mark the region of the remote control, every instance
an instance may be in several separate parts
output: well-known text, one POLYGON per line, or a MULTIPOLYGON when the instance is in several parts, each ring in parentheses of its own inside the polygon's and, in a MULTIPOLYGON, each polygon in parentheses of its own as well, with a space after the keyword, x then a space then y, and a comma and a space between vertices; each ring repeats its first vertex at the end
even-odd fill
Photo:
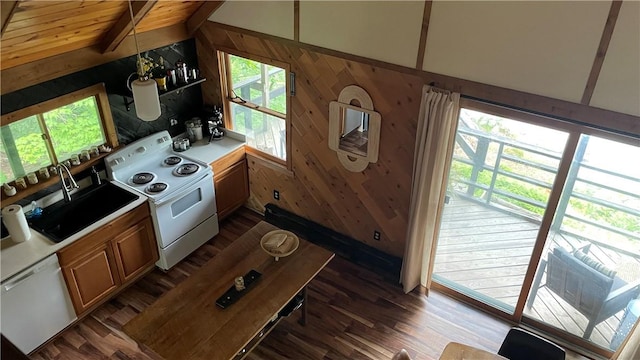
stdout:
POLYGON ((230 287, 221 297, 216 300, 216 305, 224 309, 234 303, 246 293, 252 285, 259 279, 262 274, 257 271, 253 269, 243 276, 245 289, 240 291, 236 290, 235 285, 230 287))

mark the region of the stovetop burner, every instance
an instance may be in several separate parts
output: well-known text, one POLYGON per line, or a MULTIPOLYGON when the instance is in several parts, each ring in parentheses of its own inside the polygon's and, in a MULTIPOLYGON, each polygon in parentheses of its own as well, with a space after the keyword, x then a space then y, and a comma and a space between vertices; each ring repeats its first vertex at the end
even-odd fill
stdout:
POLYGON ((164 191, 168 188, 168 184, 161 182, 156 182, 158 183, 154 183, 148 186, 146 190, 148 193, 153 194, 159 193, 164 191))
POLYGON ((200 166, 194 163, 187 163, 182 165, 181 165, 176 168, 173 173, 178 176, 187 176, 192 174, 198 171, 200 167, 200 166))
POLYGON ((152 181, 155 177, 156 176, 151 173, 147 172, 141 172, 133 175, 132 180, 133 183, 138 185, 145 184, 146 184, 152 181))
POLYGON ((165 158, 163 162, 163 164, 170 166, 171 166, 179 164, 182 160, 182 158, 177 156, 170 156, 166 158, 165 158))

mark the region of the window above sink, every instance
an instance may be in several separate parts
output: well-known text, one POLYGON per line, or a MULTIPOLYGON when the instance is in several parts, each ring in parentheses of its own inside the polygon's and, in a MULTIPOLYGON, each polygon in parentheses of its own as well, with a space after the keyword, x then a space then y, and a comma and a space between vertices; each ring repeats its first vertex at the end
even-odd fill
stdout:
POLYGON ((57 180, 57 176, 46 171, 53 165, 78 157, 78 162, 71 161, 72 172, 76 173, 89 167, 104 156, 99 150, 81 161, 83 152, 100 147, 105 150, 119 146, 104 84, 98 84, 1 116, 0 142, 0 183, 15 187, 16 195, 10 196, 3 191, 2 196, 3 206, 13 203, 44 188, 53 185, 57 180), (15 180, 21 178, 26 186, 21 187, 15 180))

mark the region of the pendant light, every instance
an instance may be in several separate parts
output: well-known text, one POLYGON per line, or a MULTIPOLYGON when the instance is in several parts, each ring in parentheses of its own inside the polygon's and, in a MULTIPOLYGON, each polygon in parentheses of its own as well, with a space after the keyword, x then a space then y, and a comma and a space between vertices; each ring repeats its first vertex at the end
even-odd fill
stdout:
POLYGON ((138 79, 134 80, 131 85, 136 112, 137 117, 144 121, 152 121, 157 119, 161 114, 161 109, 156 82, 148 77, 144 72, 137 40, 134 17, 132 9, 131 0, 128 0, 129 11, 131 16, 133 30, 134 40, 136 46, 137 56, 137 71, 138 79))

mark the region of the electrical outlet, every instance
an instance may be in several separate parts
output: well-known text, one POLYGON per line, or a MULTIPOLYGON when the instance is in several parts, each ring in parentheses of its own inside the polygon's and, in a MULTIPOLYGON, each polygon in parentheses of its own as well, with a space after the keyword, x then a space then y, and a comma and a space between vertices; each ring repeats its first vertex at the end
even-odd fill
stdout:
POLYGON ((275 200, 280 200, 280 194, 278 190, 274 190, 273 192, 273 196, 275 200))
POLYGON ((379 231, 375 230, 373 236, 374 240, 378 240, 378 242, 381 238, 381 235, 379 231))

